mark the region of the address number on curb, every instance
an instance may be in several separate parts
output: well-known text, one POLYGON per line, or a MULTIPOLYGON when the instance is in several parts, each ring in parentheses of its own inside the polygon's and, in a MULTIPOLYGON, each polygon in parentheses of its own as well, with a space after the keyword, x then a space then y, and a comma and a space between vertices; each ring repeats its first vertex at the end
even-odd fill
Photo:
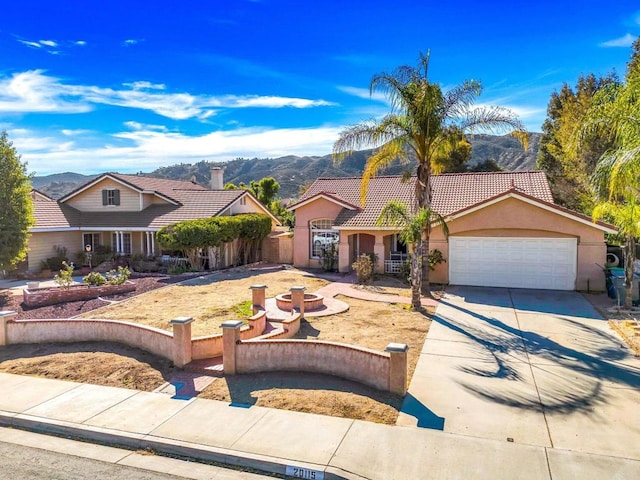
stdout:
POLYGON ((310 480, 324 480, 324 472, 316 470, 305 468, 293 466, 287 466, 286 469, 285 474, 292 477, 310 480))

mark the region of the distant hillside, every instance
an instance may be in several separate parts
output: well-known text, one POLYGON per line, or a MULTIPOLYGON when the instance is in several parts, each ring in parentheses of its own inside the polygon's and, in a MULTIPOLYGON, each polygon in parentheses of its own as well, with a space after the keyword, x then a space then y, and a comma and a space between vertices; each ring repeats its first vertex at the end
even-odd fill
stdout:
MULTIPOLYGON (((145 175, 162 178, 189 180, 193 178, 202 185, 208 185, 212 166, 224 167, 224 182, 238 184, 243 182, 247 185, 250 181, 272 176, 281 184, 279 196, 283 198, 296 197, 302 185, 319 177, 340 177, 361 175, 366 160, 371 154, 371 150, 357 151, 338 166, 333 165, 331 155, 298 157, 288 156, 275 159, 266 158, 238 159, 223 163, 216 163, 201 161, 194 164, 182 164, 159 168, 145 175)), ((488 159, 495 159, 504 170, 525 170, 534 168, 541 134, 532 132, 527 150, 523 151, 517 140, 510 136, 470 135, 469 139, 472 145, 471 166, 488 159)), ((66 173, 34 178, 34 187, 57 199, 95 176, 87 176, 71 173, 66 173)), ((401 174, 409 167, 395 163, 384 173, 389 174, 401 174)))
POLYGON ((53 198, 60 198, 80 185, 89 181, 98 175, 86 175, 70 172, 63 173, 55 174, 44 176, 37 176, 32 179, 32 187, 43 192, 53 198))

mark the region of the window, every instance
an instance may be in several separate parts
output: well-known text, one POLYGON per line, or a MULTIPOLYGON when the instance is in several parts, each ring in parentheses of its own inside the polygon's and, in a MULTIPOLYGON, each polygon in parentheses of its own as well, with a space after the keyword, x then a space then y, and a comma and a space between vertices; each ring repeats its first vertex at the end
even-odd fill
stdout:
POLYGON ((323 252, 328 246, 335 245, 339 242, 339 232, 333 229, 333 221, 330 219, 319 219, 321 220, 310 221, 310 228, 311 232, 310 239, 311 243, 310 248, 312 258, 320 258, 323 252))
POLYGON ((83 250, 85 250, 87 245, 91 245, 91 252, 95 252, 96 248, 100 246, 100 233, 84 233, 83 236, 83 250))
POLYGON ((102 192, 102 197, 103 205, 108 206, 113 206, 120 205, 120 189, 103 189, 102 192))
POLYGON ((131 255, 131 233, 121 233, 113 232, 112 235, 112 251, 125 255, 131 255), (119 246, 119 240, 121 240, 121 244, 119 246))

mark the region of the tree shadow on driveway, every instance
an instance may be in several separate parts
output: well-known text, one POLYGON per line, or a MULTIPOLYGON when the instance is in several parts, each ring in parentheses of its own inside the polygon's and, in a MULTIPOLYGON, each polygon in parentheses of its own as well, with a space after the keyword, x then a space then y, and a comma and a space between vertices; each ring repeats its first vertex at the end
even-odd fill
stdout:
POLYGON ((530 396, 515 388, 509 388, 502 384, 488 384, 482 381, 459 382, 463 388, 476 395, 498 403, 524 409, 540 409, 543 402, 545 411, 568 413, 607 402, 605 382, 619 388, 640 388, 640 369, 619 362, 631 356, 621 346, 615 336, 580 321, 560 315, 555 316, 559 322, 564 322, 572 336, 571 342, 585 347, 588 351, 581 351, 570 345, 564 345, 550 337, 557 335, 545 336, 530 330, 520 330, 494 317, 486 316, 442 299, 442 304, 476 320, 477 324, 457 321, 454 315, 436 315, 432 320, 458 333, 482 347, 490 356, 490 361, 469 361, 458 369, 472 376, 493 379, 503 379, 526 382, 533 372, 539 394, 530 396))

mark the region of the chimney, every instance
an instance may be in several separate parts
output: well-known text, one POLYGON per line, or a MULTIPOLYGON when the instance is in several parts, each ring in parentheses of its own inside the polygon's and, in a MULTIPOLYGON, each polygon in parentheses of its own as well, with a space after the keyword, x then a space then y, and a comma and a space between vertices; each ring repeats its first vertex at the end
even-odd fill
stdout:
POLYGON ((222 190, 224 185, 223 180, 223 170, 219 167, 211 167, 211 173, 210 188, 213 190, 222 190))

